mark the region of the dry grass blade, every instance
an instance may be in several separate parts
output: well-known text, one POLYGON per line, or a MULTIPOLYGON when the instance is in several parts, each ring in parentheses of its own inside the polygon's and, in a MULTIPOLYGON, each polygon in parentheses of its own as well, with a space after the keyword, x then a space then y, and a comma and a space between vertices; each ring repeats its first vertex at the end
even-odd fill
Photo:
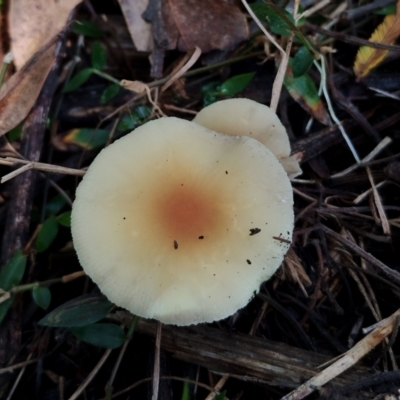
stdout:
MULTIPOLYGON (((229 375, 225 373, 217 383, 214 388, 215 391, 220 391, 225 384, 229 378, 229 375)), ((217 395, 214 391, 207 396, 205 400, 213 400, 216 396, 217 395)))
POLYGON ((285 54, 285 52, 282 47, 278 44, 272 35, 268 32, 260 21, 251 9, 248 4, 246 0, 242 0, 242 2, 245 7, 247 11, 258 26, 268 39, 280 52, 283 57, 285 54))
POLYGON ((344 246, 353 251, 358 255, 363 258, 368 262, 375 267, 381 272, 388 278, 394 282, 400 285, 400 273, 397 271, 392 269, 376 258, 371 254, 367 252, 358 246, 354 243, 343 237, 339 234, 333 231, 320 223, 319 228, 331 237, 344 245, 344 246))
POLYGON ((201 49, 198 47, 196 47, 189 59, 169 80, 169 81, 162 86, 161 91, 162 92, 166 90, 168 88, 175 82, 194 65, 201 55, 201 49))
POLYGON ((370 167, 366 167, 367 175, 368 173, 368 178, 371 184, 373 196, 379 215, 383 231, 385 235, 390 235, 391 233, 390 226, 383 207, 382 201, 375 184, 371 171, 370 167))
POLYGON ((86 172, 86 171, 59 166, 43 163, 24 160, 11 157, 7 157, 5 158, 0 158, 0 165, 6 165, 11 166, 13 165, 24 164, 23 166, 2 177, 0 182, 3 183, 21 174, 22 173, 31 169, 34 169, 46 172, 62 174, 77 176, 83 176, 86 172))
POLYGON ((157 324, 157 328, 155 348, 154 361, 153 379, 152 392, 152 400, 157 400, 158 398, 159 389, 160 373, 160 354, 161 346, 162 324, 158 320, 157 324))
POLYGON ((112 349, 107 349, 95 367, 89 375, 85 380, 73 394, 68 400, 76 400, 82 393, 93 379, 104 364, 108 358, 112 351, 112 349))
POLYGON ((274 112, 276 112, 278 105, 281 92, 284 79, 286 73, 287 67, 289 61, 289 57, 294 37, 294 33, 292 32, 289 37, 289 38, 284 56, 283 56, 280 64, 273 84, 271 100, 270 107, 274 112))
POLYGON ((400 316, 400 310, 397 310, 396 312, 386 319, 381 322, 378 327, 367 336, 361 340, 350 350, 346 353, 338 360, 321 372, 306 382, 298 388, 282 398, 281 400, 299 400, 303 399, 315 391, 316 388, 319 388, 327 383, 351 367, 378 345, 388 336, 392 333, 397 317, 400 316))

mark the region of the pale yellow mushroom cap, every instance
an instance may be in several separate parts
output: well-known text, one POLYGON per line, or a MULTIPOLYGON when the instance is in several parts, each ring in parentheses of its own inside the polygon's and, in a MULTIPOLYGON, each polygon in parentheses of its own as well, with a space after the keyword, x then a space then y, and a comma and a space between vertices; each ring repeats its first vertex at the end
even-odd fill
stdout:
POLYGON ((247 304, 254 292, 258 292, 260 284, 271 276, 280 265, 289 246, 294 222, 292 189, 287 175, 273 154, 259 142, 247 137, 237 137, 219 134, 194 123, 174 118, 163 118, 145 124, 103 150, 92 163, 77 190, 72 213, 72 232, 74 244, 80 261, 85 271, 111 301, 142 317, 154 318, 168 324, 185 325, 218 320, 230 315, 247 304))
POLYGON ((289 157, 291 152, 289 139, 285 128, 275 113, 267 106, 246 98, 237 98, 218 101, 202 109, 196 116, 193 121, 214 131, 226 134, 240 136, 249 136, 264 144, 281 162, 290 178, 300 175, 302 172, 298 163, 293 157, 289 157))

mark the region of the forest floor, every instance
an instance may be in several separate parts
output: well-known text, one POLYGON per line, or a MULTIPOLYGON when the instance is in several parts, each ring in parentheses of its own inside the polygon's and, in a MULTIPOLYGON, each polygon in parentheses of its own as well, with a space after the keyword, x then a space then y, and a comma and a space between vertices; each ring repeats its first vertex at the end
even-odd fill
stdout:
POLYGON ((400 1, 259 1, 249 5, 246 1, 168 0, 96 2, 27 0, 2 4, 0 122, 0 233, 2 238, 0 272, 0 399, 157 399, 163 400, 354 399, 400 399, 399 343, 396 339, 400 318, 400 46, 395 44, 400 32, 400 1), (290 247, 280 268, 246 306, 227 319, 213 323, 179 327, 137 317, 108 301, 82 269, 74 250, 70 229, 71 211, 77 187, 87 168, 101 150, 142 124, 165 115, 191 120, 202 108, 217 101, 233 97, 248 98, 272 107, 289 133, 293 158, 299 162, 303 173, 291 180, 294 196, 295 225, 290 247))

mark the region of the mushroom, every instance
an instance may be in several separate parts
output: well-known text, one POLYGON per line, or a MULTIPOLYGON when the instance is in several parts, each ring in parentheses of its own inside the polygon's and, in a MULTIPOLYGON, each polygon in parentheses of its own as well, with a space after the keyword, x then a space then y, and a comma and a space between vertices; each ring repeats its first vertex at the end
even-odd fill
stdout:
POLYGON ((267 106, 245 98, 237 98, 218 101, 202 109, 196 116, 193 121, 212 130, 222 133, 232 135, 249 136, 259 141, 269 148, 274 155, 278 158, 290 178, 294 178, 302 173, 299 165, 296 159, 290 156, 291 149, 287 133, 285 128, 275 113, 267 106))
POLYGON ((227 317, 246 305, 261 283, 270 277, 280 265, 289 246, 294 222, 292 189, 286 173, 274 155, 258 141, 244 136, 239 137, 220 134, 192 122, 170 117, 148 122, 101 151, 90 166, 77 190, 72 212, 72 237, 79 259, 85 271, 111 301, 141 317, 154 318, 167 324, 186 325, 213 321, 227 317))

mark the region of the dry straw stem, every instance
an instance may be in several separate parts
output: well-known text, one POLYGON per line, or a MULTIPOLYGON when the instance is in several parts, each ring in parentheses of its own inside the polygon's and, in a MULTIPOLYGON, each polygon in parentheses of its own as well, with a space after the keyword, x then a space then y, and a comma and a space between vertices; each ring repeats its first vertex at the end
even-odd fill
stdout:
POLYGON ((160 321, 157 321, 156 341, 155 344, 154 367, 153 373, 152 392, 152 400, 157 400, 158 398, 159 387, 160 375, 160 361, 161 341, 162 329, 162 325, 160 321))
POLYGON ((285 52, 281 46, 277 43, 272 35, 268 32, 260 21, 255 14, 251 9, 246 0, 242 0, 242 2, 247 11, 258 26, 260 29, 274 46, 279 50, 282 56, 285 56, 285 52))
POLYGON ((166 116, 165 115, 158 105, 156 99, 154 101, 151 95, 151 91, 150 86, 140 81, 133 81, 125 80, 125 79, 120 81, 120 85, 125 89, 141 95, 145 93, 146 93, 147 97, 148 100, 153 107, 153 112, 155 111, 160 114, 158 115, 164 116, 166 116))
MULTIPOLYGON (((273 84, 271 101, 270 108, 275 112, 276 112, 278 105, 284 79, 286 72, 292 46, 295 34, 294 32, 291 32, 288 40, 286 48, 286 52, 283 54, 281 62, 279 66, 278 71, 273 84)), ((297 20, 297 14, 300 3, 300 0, 295 0, 293 14, 294 20, 297 20)))
POLYGON ((332 238, 339 242, 352 251, 364 259, 372 265, 383 274, 391 281, 396 284, 400 285, 400 273, 397 271, 392 269, 376 258, 371 254, 366 251, 354 243, 335 232, 321 223, 318 227, 326 234, 332 238))
POLYGON ((316 12, 320 10, 329 4, 330 4, 331 0, 324 0, 319 2, 318 2, 312 7, 306 10, 297 17, 297 21, 298 20, 302 18, 306 18, 310 16, 316 12))
POLYGON ((378 212, 383 231, 385 235, 390 235, 391 233, 390 225, 386 216, 386 214, 383 207, 382 201, 377 190, 370 168, 367 165, 366 169, 370 183, 371 183, 372 191, 374 199, 378 212))
MULTIPOLYGON (((7 300, 13 295, 24 292, 33 290, 37 287, 49 286, 56 283, 67 283, 86 275, 84 271, 77 271, 77 272, 66 275, 60 278, 51 279, 46 281, 39 282, 35 282, 23 285, 13 287, 11 290, 7 291, 0 289, 0 304, 7 300)), ((1 369, 0 372, 1 374, 1 369)))
MULTIPOLYGON (((219 391, 220 391, 225 384, 229 378, 229 374, 224 374, 217 383, 214 387, 214 390, 219 391)), ((215 392, 211 392, 206 398, 205 400, 212 400, 215 398, 216 394, 215 392)))
POLYGON ((400 315, 400 309, 389 317, 381 322, 371 333, 361 340, 351 349, 347 352, 339 359, 330 366, 306 382, 298 388, 282 398, 281 400, 300 400, 306 397, 354 365, 363 357, 369 353, 374 348, 382 342, 386 337, 392 333, 397 319, 400 315))
MULTIPOLYGON (((27 364, 25 364, 22 368, 17 377, 12 388, 11 389, 7 398, 7 400, 11 400, 12 397, 19 383, 20 382, 25 371, 27 366, 27 364)), ((31 359, 33 355, 34 354, 30 353, 27 359, 27 361, 31 360, 31 359)))
POLYGON ((201 50, 200 48, 196 46, 194 50, 190 56, 184 58, 181 63, 177 65, 176 71, 174 71, 174 73, 170 78, 161 88, 161 93, 165 91, 167 89, 175 82, 179 79, 194 65, 201 55, 201 50))
POLYGON ((109 350, 106 350, 101 358, 95 367, 84 381, 68 400, 76 400, 82 393, 93 379, 104 364, 108 358, 112 351, 112 349, 107 349, 109 350))
POLYGON ((369 154, 362 159, 361 159, 359 163, 355 164, 344 170, 331 176, 331 179, 339 178, 345 176, 345 175, 370 162, 390 144, 392 143, 392 139, 389 137, 385 137, 369 154))
MULTIPOLYGON (((163 376, 159 378, 161 379, 159 380, 175 380, 181 382, 186 382, 201 387, 210 391, 214 391, 215 395, 220 394, 214 388, 210 386, 196 380, 192 380, 188 378, 184 378, 175 376, 163 376)), ((112 396, 113 399, 122 395, 132 390, 142 384, 148 382, 152 380, 152 378, 145 378, 141 380, 136 382, 130 386, 116 393, 112 396)), ((109 400, 105 398, 101 399, 99 400, 109 400)), ((225 396, 225 400, 229 400, 226 398, 225 396)))
POLYGON ((30 161, 11 157, 7 157, 3 158, 0 158, 0 165, 5 165, 12 166, 20 164, 23 164, 23 166, 2 177, 1 180, 1 184, 17 176, 22 173, 31 169, 34 169, 47 172, 78 176, 83 176, 86 171, 58 166, 50 164, 43 163, 30 161))

